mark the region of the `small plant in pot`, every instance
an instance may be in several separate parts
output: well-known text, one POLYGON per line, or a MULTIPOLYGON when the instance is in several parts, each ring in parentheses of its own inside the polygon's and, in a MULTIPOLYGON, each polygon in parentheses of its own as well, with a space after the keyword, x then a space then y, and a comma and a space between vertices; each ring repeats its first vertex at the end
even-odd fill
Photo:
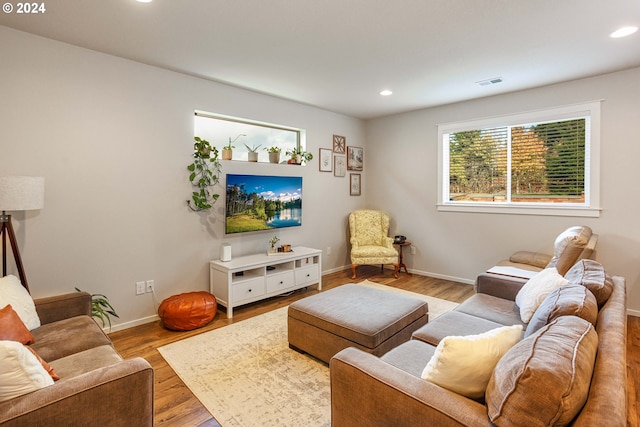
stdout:
POLYGON ((246 144, 244 144, 248 151, 248 161, 251 162, 257 162, 258 158, 258 153, 257 151, 261 144, 257 145, 258 146, 252 145, 254 146, 250 147, 246 144))
POLYGON ((241 137, 247 135, 243 134, 239 134, 237 137, 232 140, 229 136, 229 141, 227 145, 223 146, 222 151, 222 160, 232 160, 232 149, 236 147, 232 145, 232 144, 241 137))
POLYGON ((280 147, 272 146, 264 149, 269 153, 269 159, 270 163, 279 163, 280 159, 281 149, 280 147))
POLYGON ((186 200, 188 205, 193 211, 209 210, 218 198, 220 194, 211 194, 209 188, 219 182, 219 178, 221 171, 221 165, 218 159, 218 150, 207 141, 196 136, 194 145, 193 162, 186 167, 190 171, 189 180, 198 190, 192 192, 192 200, 186 200), (190 203, 193 201, 194 206, 190 203))
POLYGON ((293 149, 286 152, 286 155, 290 156, 289 164, 293 164, 300 165, 303 161, 307 162, 313 159, 313 155, 310 153, 303 150, 299 147, 293 149))

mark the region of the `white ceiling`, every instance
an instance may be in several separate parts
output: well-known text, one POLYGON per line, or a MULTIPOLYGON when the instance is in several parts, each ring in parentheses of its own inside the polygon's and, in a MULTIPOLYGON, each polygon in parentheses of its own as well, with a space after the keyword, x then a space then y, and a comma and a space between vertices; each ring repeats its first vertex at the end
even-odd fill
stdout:
POLYGON ((623 39, 611 39, 608 35, 622 25, 640 25, 640 0, 158 0, 145 4, 130 0, 43 0, 47 12, 39 14, 0 13, 0 24, 82 47, 284 98, 364 119, 518 90, 640 66, 640 32, 623 39), (476 82, 501 76, 503 83, 481 87, 476 82), (392 89, 393 96, 383 97, 378 94, 383 89, 392 89))

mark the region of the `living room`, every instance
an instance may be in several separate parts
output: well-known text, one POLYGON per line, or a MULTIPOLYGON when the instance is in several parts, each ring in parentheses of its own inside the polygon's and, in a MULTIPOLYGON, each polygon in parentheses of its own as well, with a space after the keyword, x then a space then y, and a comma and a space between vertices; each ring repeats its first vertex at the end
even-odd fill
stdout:
MULTIPOLYGON (((570 225, 589 225, 599 236, 596 258, 609 272, 626 277, 629 315, 640 316, 640 232, 634 186, 637 182, 636 160, 640 155, 636 129, 640 113, 640 71, 637 52, 627 69, 447 104, 364 119, 75 46, 4 26, 4 17, 0 17, 0 94, 0 136, 5 155, 0 157, 2 175, 45 176, 45 207, 38 211, 14 214, 14 224, 33 297, 42 297, 74 291, 74 287, 107 295, 120 317, 113 322, 114 331, 157 320, 157 305, 151 294, 136 295, 136 282, 153 280, 158 301, 178 293, 209 289, 209 261, 219 258, 221 243, 231 243, 233 257, 265 251, 272 233, 255 233, 232 237, 224 234, 224 203, 221 199, 209 213, 193 213, 184 202, 192 194, 186 166, 192 160, 194 110, 305 129, 306 149, 316 157, 304 166, 257 164, 240 161, 222 161, 222 172, 303 176, 305 200, 303 226, 277 233, 281 242, 323 249, 323 274, 338 272, 350 266, 347 215, 360 207, 384 210, 392 217, 390 235, 405 234, 416 250, 404 254, 410 272, 473 285, 475 278, 498 260, 522 248, 549 252, 553 238, 570 225), (438 125, 556 107, 601 100, 600 211, 596 217, 585 217, 446 212, 437 210, 438 125), (364 148, 361 196, 350 195, 348 178, 318 171, 318 149, 332 147, 332 136, 345 135, 347 145, 364 148)), ((227 141, 212 141, 219 149, 227 141)))

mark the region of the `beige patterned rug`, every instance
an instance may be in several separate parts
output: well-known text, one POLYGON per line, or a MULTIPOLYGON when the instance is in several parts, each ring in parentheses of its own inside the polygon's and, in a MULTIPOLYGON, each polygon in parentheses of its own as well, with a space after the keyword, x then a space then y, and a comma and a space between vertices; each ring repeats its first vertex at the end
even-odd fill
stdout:
MULTIPOLYGON (((310 357, 289 349, 287 338, 287 306, 267 313, 158 348, 160 353, 188 387, 223 427, 286 426, 307 426, 322 427, 330 425, 330 401, 329 370, 326 365, 310 357)), ((428 301, 430 320, 451 309, 458 304, 366 281, 361 284, 414 296, 428 301)))

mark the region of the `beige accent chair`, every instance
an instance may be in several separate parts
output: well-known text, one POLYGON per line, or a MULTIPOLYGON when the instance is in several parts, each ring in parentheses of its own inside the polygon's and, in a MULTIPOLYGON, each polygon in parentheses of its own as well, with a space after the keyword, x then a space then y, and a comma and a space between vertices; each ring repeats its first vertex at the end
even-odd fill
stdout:
POLYGON ((380 264, 383 269, 385 264, 394 264, 394 277, 398 277, 399 262, 398 259, 398 253, 393 245, 393 238, 388 236, 390 220, 389 216, 383 212, 372 210, 356 210, 349 215, 349 223, 351 250, 350 254, 352 265, 352 279, 356 279, 356 265, 373 265, 380 264))
POLYGON ((554 251, 553 255, 528 251, 519 251, 511 255, 509 259, 498 262, 497 266, 508 266, 516 268, 538 272, 545 268, 556 267, 559 273, 563 275, 578 261, 582 259, 589 259, 593 255, 598 238, 588 226, 572 226, 567 229, 558 235, 554 242, 554 251))

